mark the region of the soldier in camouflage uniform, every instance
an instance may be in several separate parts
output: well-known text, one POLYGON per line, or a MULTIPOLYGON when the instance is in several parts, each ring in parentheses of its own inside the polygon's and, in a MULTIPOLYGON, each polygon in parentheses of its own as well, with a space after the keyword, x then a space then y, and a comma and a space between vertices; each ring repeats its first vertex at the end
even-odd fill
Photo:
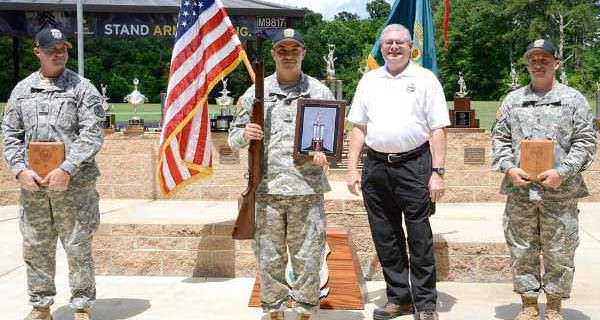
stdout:
POLYGON ((104 118, 101 95, 88 80, 65 68, 68 57, 68 49, 72 47, 59 29, 44 29, 36 35, 34 53, 40 59, 40 69, 18 83, 12 92, 6 107, 2 128, 4 139, 3 156, 9 168, 21 184, 20 211, 20 227, 23 238, 23 254, 27 269, 28 292, 33 309, 26 320, 51 320, 50 310, 56 290, 54 282, 56 245, 58 237, 67 253, 71 291, 70 305, 74 310, 76 320, 89 319, 89 309, 96 296, 94 266, 92 255, 92 236, 99 223, 99 198, 95 185, 100 172, 93 158, 101 148, 103 141, 102 122, 104 118), (28 168, 27 145, 33 141, 62 141, 65 147, 65 161, 44 178, 28 168))
POLYGON ((535 40, 526 51, 527 67, 532 80, 531 84, 508 94, 499 110, 492 132, 493 160, 492 168, 506 174, 501 187, 502 193, 508 195, 503 224, 506 240, 511 252, 514 288, 522 297, 523 307, 516 320, 539 319, 538 296, 541 291, 545 291, 547 303, 545 320, 561 320, 561 300, 569 297, 573 281, 574 267, 574 254, 579 242, 577 199, 590 195, 581 174, 593 161, 596 149, 597 136, 593 126, 593 115, 585 97, 576 90, 555 81, 555 73, 561 62, 555 58, 555 47, 548 40, 535 40), (551 139, 554 144, 554 168, 538 174, 539 182, 534 182, 519 166, 521 141, 529 139, 551 139), (543 257, 543 273, 542 275, 540 253, 543 257))
POLYGON ((317 151, 311 161, 295 161, 292 156, 296 123, 297 98, 334 99, 331 91, 317 80, 302 73, 301 64, 306 52, 301 33, 292 29, 285 29, 276 34, 271 52, 276 64, 276 73, 264 79, 265 88, 264 97, 265 118, 264 129, 249 121, 254 99, 254 86, 250 87, 239 100, 240 109, 229 133, 229 145, 236 150, 247 145, 250 140, 264 140, 263 175, 256 194, 255 252, 261 281, 260 299, 264 310, 272 319, 283 320, 283 311, 289 298, 295 302, 295 309, 300 315, 299 319, 309 320, 319 303, 319 271, 321 267, 321 257, 325 244, 325 222, 323 193, 331 189, 322 170, 328 164, 324 154, 317 151), (291 289, 286 285, 285 272, 288 256, 288 246, 296 280, 291 289))

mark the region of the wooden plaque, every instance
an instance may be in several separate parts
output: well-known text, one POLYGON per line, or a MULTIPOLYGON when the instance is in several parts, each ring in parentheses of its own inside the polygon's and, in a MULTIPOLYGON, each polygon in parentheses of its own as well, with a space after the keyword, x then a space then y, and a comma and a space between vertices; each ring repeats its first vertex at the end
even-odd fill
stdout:
POLYGON ((530 181, 538 181, 537 176, 542 172, 554 168, 553 158, 554 144, 552 140, 544 139, 526 139, 521 142, 520 161, 520 168, 526 172, 530 177, 530 181))
MULTIPOLYGON (((327 262, 329 271, 329 279, 326 285, 330 290, 329 295, 320 299, 320 308, 325 309, 352 310, 364 310, 364 306, 367 300, 367 292, 366 287, 358 259, 354 249, 352 247, 346 230, 339 227, 329 227, 327 230, 327 241, 331 251, 327 258, 327 262)), ((249 307, 260 307, 260 302, 259 293, 261 284, 257 276, 249 302, 249 307)))
POLYGON ((28 156, 29 168, 34 171, 43 179, 51 171, 59 167, 65 159, 65 145, 61 142, 30 142, 28 146, 28 156))

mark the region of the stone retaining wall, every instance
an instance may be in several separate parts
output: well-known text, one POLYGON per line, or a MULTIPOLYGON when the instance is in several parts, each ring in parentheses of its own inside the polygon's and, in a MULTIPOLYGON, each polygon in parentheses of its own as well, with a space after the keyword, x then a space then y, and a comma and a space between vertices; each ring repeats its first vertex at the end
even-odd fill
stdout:
MULTIPOLYGON (((230 239, 234 221, 228 221, 223 223, 186 225, 178 224, 102 224, 94 239, 94 251, 97 273, 101 275, 215 277, 254 277, 256 273, 256 263, 252 248, 252 240, 236 241, 230 239)), ((440 234, 434 234, 437 276, 438 281, 494 282, 507 281, 511 279, 509 254, 504 242, 449 242, 440 234)), ((365 212, 331 212, 332 207, 329 201, 327 212, 328 224, 341 226, 348 230, 350 239, 357 254, 363 274, 367 280, 382 280, 383 276, 375 251, 371 237, 365 212)))
MULTIPOLYGON (((160 199, 155 177, 157 164, 158 134, 147 133, 139 137, 126 137, 119 133, 106 136, 104 147, 96 158, 103 176, 98 180, 98 188, 102 198, 115 199, 160 199)), ((501 178, 501 174, 490 171, 490 138, 488 133, 472 133, 450 132, 448 136, 448 151, 446 164, 447 172, 446 176, 447 192, 442 202, 503 202, 505 197, 498 193, 501 178), (485 161, 482 165, 465 164, 464 148, 484 148, 485 161)), ((192 185, 179 192, 173 199, 214 200, 235 200, 245 188, 246 184, 244 177, 247 171, 247 151, 240 151, 238 162, 232 163, 225 158, 223 162, 218 150, 226 145, 226 133, 213 133, 214 149, 214 174, 206 180, 192 185)), ((0 164, 0 205, 15 204, 18 197, 18 185, 2 160, 0 164)), ((593 165, 585 174, 586 181, 594 195, 583 200, 588 201, 600 201, 600 163, 596 160, 593 165)), ((346 173, 345 169, 331 169, 329 175, 330 181, 344 181, 346 173)))

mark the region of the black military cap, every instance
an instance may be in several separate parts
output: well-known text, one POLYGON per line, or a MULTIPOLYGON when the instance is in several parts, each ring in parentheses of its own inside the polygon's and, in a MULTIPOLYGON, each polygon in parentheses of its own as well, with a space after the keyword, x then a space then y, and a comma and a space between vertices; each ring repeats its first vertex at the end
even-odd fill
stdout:
POLYGON ((542 39, 538 39, 529 44, 526 51, 525 56, 526 58, 532 51, 537 50, 542 50, 548 53, 554 57, 556 58, 556 49, 554 45, 548 40, 542 39))
POLYGON ((294 29, 288 28, 289 29, 284 29, 280 30, 276 33, 272 39, 273 41, 273 46, 277 46, 278 43, 282 41, 289 40, 294 41, 303 47, 305 46, 302 33, 299 31, 294 29))
POLYGON ((53 47, 59 43, 65 43, 69 48, 73 48, 70 42, 66 40, 63 32, 58 29, 54 28, 46 28, 38 32, 35 37, 35 46, 44 49, 48 49, 53 47))

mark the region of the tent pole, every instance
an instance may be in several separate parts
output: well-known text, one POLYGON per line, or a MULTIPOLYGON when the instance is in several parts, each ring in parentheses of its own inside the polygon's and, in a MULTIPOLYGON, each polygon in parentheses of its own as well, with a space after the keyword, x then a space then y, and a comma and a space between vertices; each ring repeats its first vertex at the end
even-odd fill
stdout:
POLYGON ((77 43, 78 65, 78 74, 82 77, 84 77, 84 45, 83 40, 84 36, 83 31, 83 0, 77 0, 77 43))
POLYGON ((19 51, 20 43, 19 39, 16 35, 12 37, 13 51, 13 84, 15 85, 17 84, 19 80, 20 68, 19 51))

